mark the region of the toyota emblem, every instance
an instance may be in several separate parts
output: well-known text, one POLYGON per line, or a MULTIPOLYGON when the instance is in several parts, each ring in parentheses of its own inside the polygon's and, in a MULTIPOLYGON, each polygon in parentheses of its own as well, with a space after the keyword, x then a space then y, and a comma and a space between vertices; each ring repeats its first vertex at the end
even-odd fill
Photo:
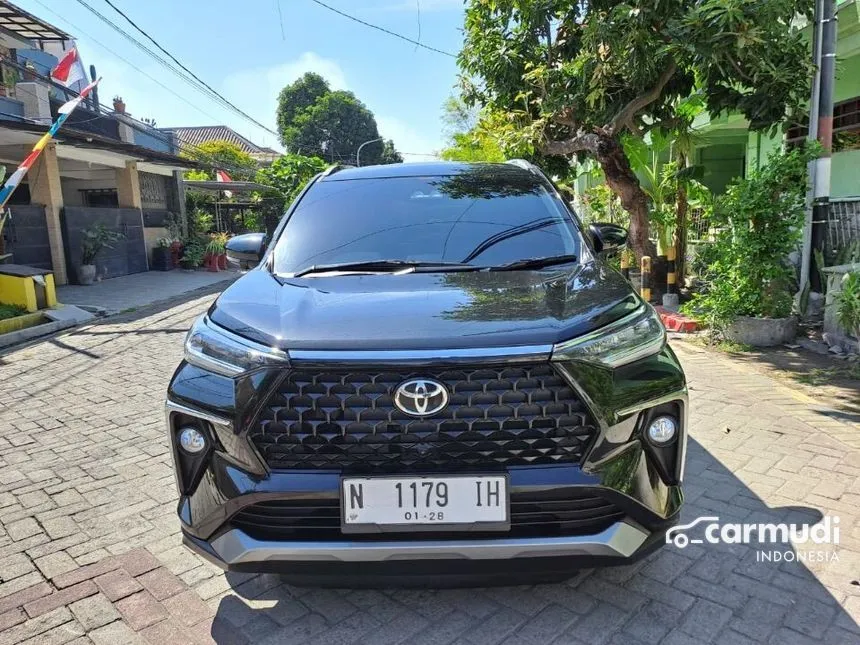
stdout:
POLYGON ((394 395, 394 402, 397 408, 408 415, 420 417, 430 416, 442 410, 448 405, 449 395, 445 386, 437 381, 429 379, 410 379, 400 384, 397 388, 394 395))

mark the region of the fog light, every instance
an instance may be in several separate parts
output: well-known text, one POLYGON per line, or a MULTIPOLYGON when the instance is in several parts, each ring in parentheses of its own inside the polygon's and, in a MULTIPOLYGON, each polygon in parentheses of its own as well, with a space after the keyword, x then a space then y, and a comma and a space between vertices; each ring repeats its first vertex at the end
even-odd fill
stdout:
POLYGON ((648 428, 648 436, 650 440, 656 444, 665 444, 672 440, 675 436, 677 431, 677 422, 674 418, 667 416, 659 416, 652 421, 648 428))
POLYGON ((203 451, 206 447, 206 440, 203 434, 195 427, 189 426, 180 429, 178 437, 181 448, 186 452, 190 454, 197 454, 203 451))

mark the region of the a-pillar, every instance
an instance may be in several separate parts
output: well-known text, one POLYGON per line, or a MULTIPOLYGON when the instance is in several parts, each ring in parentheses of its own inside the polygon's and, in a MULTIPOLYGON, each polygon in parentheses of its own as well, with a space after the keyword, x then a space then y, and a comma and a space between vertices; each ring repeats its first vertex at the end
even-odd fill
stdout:
POLYGON ((55 285, 63 285, 68 283, 68 279, 60 215, 64 205, 56 151, 56 142, 49 142, 29 171, 27 176, 30 190, 31 203, 44 205, 55 285))
POLYGON ((125 168, 116 169, 117 198, 119 207, 124 208, 136 208, 140 209, 142 206, 139 176, 136 161, 126 161, 125 168))

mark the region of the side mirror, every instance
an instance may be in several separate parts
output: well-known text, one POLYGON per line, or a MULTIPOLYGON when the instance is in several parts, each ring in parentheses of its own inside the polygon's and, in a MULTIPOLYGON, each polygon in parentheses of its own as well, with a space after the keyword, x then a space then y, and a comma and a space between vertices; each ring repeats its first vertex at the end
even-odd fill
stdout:
POLYGON ((620 226, 609 223, 596 223, 589 226, 589 231, 595 251, 599 253, 609 253, 616 252, 622 249, 626 246, 628 238, 628 233, 626 229, 620 226))
POLYGON ((226 252, 228 261, 235 266, 244 269, 254 268, 260 261, 265 253, 266 247, 265 233, 249 233, 232 237, 226 244, 226 252))

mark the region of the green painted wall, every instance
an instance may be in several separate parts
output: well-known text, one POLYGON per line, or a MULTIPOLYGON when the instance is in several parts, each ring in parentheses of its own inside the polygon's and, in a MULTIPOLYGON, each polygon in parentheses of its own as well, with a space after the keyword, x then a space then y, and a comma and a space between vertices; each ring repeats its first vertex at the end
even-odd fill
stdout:
POLYGON ((743 143, 723 143, 696 149, 696 163, 703 166, 704 172, 702 183, 715 193, 722 193, 730 181, 736 177, 742 176, 744 171, 745 147, 743 143))

